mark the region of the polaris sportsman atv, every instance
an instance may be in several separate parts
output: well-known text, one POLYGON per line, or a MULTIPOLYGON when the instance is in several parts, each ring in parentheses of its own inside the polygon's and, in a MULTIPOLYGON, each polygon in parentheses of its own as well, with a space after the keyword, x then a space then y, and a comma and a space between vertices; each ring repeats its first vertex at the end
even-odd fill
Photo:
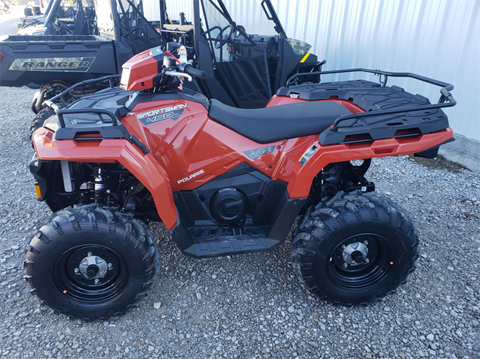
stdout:
MULTIPOLYGON (((154 282, 159 269, 157 244, 146 224, 161 220, 184 255, 203 258, 266 251, 282 245, 297 220, 291 247, 293 266, 312 294, 331 302, 356 305, 371 302, 391 292, 408 278, 418 254, 418 235, 409 215, 390 199, 374 194, 374 184, 364 178, 372 158, 416 153, 422 156, 434 157, 440 145, 453 139, 447 117, 441 109, 456 104, 450 92, 452 85, 413 74, 361 69, 315 72, 315 76, 358 71, 380 75, 380 83, 361 80, 327 83, 313 83, 291 86, 301 74, 292 76, 263 109, 238 109, 182 87, 194 77, 202 79, 205 73, 164 53, 159 47, 140 53, 124 64, 120 88, 114 87, 87 96, 60 110, 32 135, 36 153, 30 165, 38 198, 45 201, 55 214, 34 234, 26 258, 26 278, 35 294, 51 307, 71 317, 88 319, 105 318, 122 313, 143 297, 154 282), (408 77, 442 87, 439 103, 431 104, 425 97, 411 94, 398 87, 386 85, 388 77, 408 77)), ((54 100, 47 103, 55 108, 54 100)))

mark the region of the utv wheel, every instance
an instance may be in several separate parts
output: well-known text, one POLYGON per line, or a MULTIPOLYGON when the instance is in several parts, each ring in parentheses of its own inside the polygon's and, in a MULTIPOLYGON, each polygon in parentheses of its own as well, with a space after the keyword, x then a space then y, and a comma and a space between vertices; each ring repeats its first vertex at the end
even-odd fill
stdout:
MULTIPOLYGON (((50 117, 54 115, 54 111, 47 107, 38 112, 30 127, 29 134, 29 138, 31 142, 32 140, 32 136, 35 131, 40 128, 43 127, 44 122, 50 117)), ((32 148, 33 146, 33 141, 32 143, 32 148)))
POLYGON ((295 269, 313 294, 330 302, 350 305, 365 304, 376 300, 395 290, 400 284, 405 282, 409 273, 413 271, 418 249, 418 237, 413 223, 407 213, 389 199, 372 193, 360 194, 345 194, 341 192, 330 200, 322 202, 308 210, 292 243, 292 262, 295 269))
POLYGON ((52 308, 68 316, 87 320, 104 319, 121 314, 144 296, 149 288, 154 283, 158 269, 158 250, 151 234, 141 222, 121 214, 111 212, 95 205, 70 208, 55 213, 48 222, 41 227, 32 240, 25 260, 26 274, 25 279, 29 282, 32 288, 31 292, 36 295, 52 308))

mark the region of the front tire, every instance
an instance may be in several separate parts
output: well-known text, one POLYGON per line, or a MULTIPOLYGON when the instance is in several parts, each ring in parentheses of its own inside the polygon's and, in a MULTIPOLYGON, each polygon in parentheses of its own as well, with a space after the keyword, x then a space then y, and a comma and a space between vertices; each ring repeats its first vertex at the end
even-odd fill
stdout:
POLYGON ((122 314, 143 297, 154 282, 158 271, 158 250, 152 235, 140 221, 119 213, 114 213, 95 204, 62 210, 54 214, 37 232, 30 244, 25 263, 26 271, 25 279, 31 284, 32 292, 52 308, 68 316, 85 320, 106 319, 112 316, 122 314))
POLYGON ((395 290, 401 283, 405 282, 409 273, 413 271, 415 261, 418 256, 418 236, 413 223, 407 213, 387 198, 371 193, 345 194, 341 192, 329 201, 323 201, 308 210, 292 243, 292 264, 308 288, 314 295, 333 303, 351 305, 365 304, 377 300, 395 290))

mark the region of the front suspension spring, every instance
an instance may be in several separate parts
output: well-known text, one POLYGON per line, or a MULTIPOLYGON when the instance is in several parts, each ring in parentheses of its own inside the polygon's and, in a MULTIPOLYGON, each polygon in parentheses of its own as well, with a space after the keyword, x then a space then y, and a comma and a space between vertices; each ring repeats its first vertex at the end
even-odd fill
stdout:
POLYGON ((94 171, 97 174, 93 174, 94 178, 93 184, 91 181, 89 187, 91 188, 90 192, 92 195, 89 199, 95 203, 104 203, 107 197, 106 192, 108 191, 107 187, 105 183, 106 176, 104 172, 106 172, 101 168, 95 168, 94 171))

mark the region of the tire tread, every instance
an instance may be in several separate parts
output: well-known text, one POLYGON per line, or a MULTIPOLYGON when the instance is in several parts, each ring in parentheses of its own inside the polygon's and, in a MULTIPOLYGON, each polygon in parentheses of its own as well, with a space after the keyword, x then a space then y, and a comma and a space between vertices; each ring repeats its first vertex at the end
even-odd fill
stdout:
MULTIPOLYGON (((37 283, 33 264, 37 255, 46 250, 60 240, 63 234, 71 228, 76 231, 87 230, 98 230, 101 225, 111 233, 115 233, 119 239, 129 239, 135 242, 135 248, 139 246, 143 247, 144 256, 143 261, 146 265, 145 274, 146 279, 141 291, 131 302, 126 304, 124 308, 119 308, 113 314, 96 318, 84 313, 63 313, 68 316, 88 320, 97 319, 106 320, 113 316, 124 314, 129 308, 133 306, 151 290, 158 277, 160 263, 157 246, 153 236, 150 231, 145 228, 142 222, 130 216, 119 213, 115 213, 98 205, 87 205, 74 208, 68 208, 53 214, 50 218, 36 233, 28 247, 27 257, 23 264, 26 269, 26 278, 31 287, 30 292, 38 296, 36 287, 43 279, 39 279, 37 283)), ((55 311, 62 312, 62 308, 56 308, 48 298, 40 298, 55 311)))
MULTIPOLYGON (((413 254, 409 260, 410 266, 403 276, 398 280, 398 284, 404 284, 410 274, 415 269, 414 265, 419 253, 419 243, 418 234, 409 215, 396 204, 389 199, 373 193, 362 193, 358 191, 347 194, 339 191, 334 197, 327 201, 323 201, 308 209, 296 235, 292 242, 292 250, 291 255, 292 265, 301 280, 310 291, 318 297, 334 304, 340 304, 353 305, 348 301, 340 301, 327 295, 313 277, 313 259, 320 254, 320 247, 325 239, 320 235, 325 232, 327 236, 339 228, 346 226, 348 222, 343 214, 353 214, 349 218, 354 218, 359 222, 365 221, 359 209, 364 208, 368 210, 372 221, 377 221, 381 220, 380 212, 385 212, 389 224, 396 220, 398 228, 405 234, 413 254), (337 225, 330 226, 336 221, 337 225)), ((377 301, 396 290, 394 289, 387 292, 376 295, 372 301, 377 301)), ((367 305, 366 300, 354 304, 367 305)))

